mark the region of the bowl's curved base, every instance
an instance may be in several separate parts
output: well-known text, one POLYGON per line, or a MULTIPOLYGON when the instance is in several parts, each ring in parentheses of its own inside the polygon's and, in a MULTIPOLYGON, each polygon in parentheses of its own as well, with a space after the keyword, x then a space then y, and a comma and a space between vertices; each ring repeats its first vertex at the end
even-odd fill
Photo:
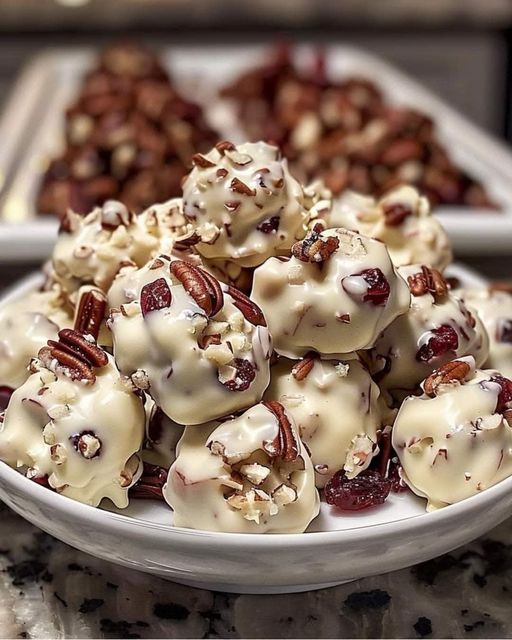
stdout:
POLYGON ((231 584, 215 583, 203 583, 199 581, 177 580, 169 577, 161 576, 170 581, 175 582, 190 587, 218 592, 238 594, 263 595, 275 595, 293 593, 299 593, 324 589, 333 587, 348 583, 353 582, 355 579, 324 583, 286 586, 253 585, 245 587, 231 584))

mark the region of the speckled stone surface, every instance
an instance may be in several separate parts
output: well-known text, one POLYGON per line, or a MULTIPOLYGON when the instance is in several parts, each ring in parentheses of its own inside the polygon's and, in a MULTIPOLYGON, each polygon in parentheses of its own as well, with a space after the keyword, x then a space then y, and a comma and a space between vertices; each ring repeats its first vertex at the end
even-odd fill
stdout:
POLYGON ((299 594, 262 596, 218 594, 182 586, 104 562, 77 551, 41 532, 10 511, 6 506, 0 506, 0 638, 371 638, 500 638, 512 636, 512 617, 510 610, 512 581, 512 518, 477 541, 454 552, 416 567, 320 591, 299 594))

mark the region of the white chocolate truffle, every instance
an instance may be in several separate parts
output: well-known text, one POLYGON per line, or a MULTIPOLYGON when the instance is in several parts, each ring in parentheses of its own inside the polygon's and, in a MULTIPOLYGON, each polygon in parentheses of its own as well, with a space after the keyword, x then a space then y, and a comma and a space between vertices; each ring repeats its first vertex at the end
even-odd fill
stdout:
POLYGON ((361 471, 367 468, 377 450, 377 431, 380 427, 379 390, 364 366, 357 359, 346 362, 331 360, 322 360, 312 355, 297 363, 282 358, 271 370, 271 382, 264 399, 274 399, 281 403, 293 418, 299 430, 300 438, 307 447, 315 470, 316 486, 322 488, 337 470, 344 469, 348 478, 353 478, 361 471))
POLYGON ((504 416, 508 406, 512 408, 512 382, 501 377, 497 372, 474 370, 474 360, 470 357, 450 362, 424 384, 429 393, 418 397, 409 397, 403 403, 393 426, 392 441, 403 469, 403 479, 416 494, 427 498, 430 510, 460 501, 494 485, 512 474, 512 427, 504 416))
POLYGON ((421 263, 442 270, 451 262, 453 257, 450 241, 446 232, 437 219, 433 216, 427 199, 411 186, 403 186, 393 190, 377 201, 370 197, 348 192, 332 202, 330 206, 328 202, 322 202, 316 205, 313 212, 323 219, 328 227, 344 227, 385 242, 394 265, 399 266, 421 263))
POLYGON ((512 377, 512 291, 497 290, 485 289, 460 290, 455 292, 470 308, 474 308, 486 329, 489 336, 489 354, 484 364, 486 368, 496 369, 506 376, 512 377))
POLYGON ((178 526, 215 531, 247 533, 302 533, 319 512, 319 498, 314 481, 314 471, 306 449, 301 443, 293 419, 278 403, 260 403, 238 417, 221 424, 187 429, 178 446, 178 456, 169 473, 168 482, 164 489, 164 497, 174 510, 174 524, 178 526))
POLYGON ((128 264, 143 266, 157 249, 159 244, 158 238, 153 235, 154 227, 145 224, 146 218, 137 217, 130 213, 122 203, 115 201, 108 201, 100 208, 96 208, 85 217, 69 212, 61 225, 61 229, 54 250, 52 259, 55 279, 70 295, 83 284, 92 284, 106 292, 122 266, 128 264))
POLYGON ((370 369, 382 390, 389 392, 395 400, 401 400, 407 395, 416 391, 420 382, 434 370, 452 359, 470 355, 474 357, 477 366, 481 366, 487 358, 489 343, 487 333, 477 315, 472 313, 461 300, 449 292, 446 282, 439 272, 421 265, 399 267, 398 272, 409 284, 412 292, 411 305, 407 313, 396 319, 382 334, 371 351, 365 355, 369 362, 370 369))
POLYGON ((204 271, 187 263, 161 256, 130 276, 133 288, 126 290, 132 301, 112 310, 109 325, 113 334, 115 359, 122 373, 130 376, 135 385, 148 392, 158 405, 173 420, 182 425, 200 424, 238 411, 259 401, 269 382, 269 360, 272 348, 270 338, 263 315, 256 305, 240 292, 225 285, 221 287, 215 279, 204 271))
POLYGON ((197 154, 192 158, 195 166, 183 185, 184 212, 188 222, 192 224, 203 241, 197 245, 198 251, 206 258, 233 259, 241 266, 250 267, 263 263, 268 257, 288 252, 295 241, 305 236, 308 214, 304 206, 304 196, 302 186, 289 173, 286 160, 282 159, 278 148, 262 142, 241 144, 237 146, 225 142, 219 144, 206 155, 197 154))
POLYGON ((356 350, 371 348, 379 335, 397 316, 406 312, 409 306, 410 296, 407 284, 397 275, 384 244, 344 229, 331 229, 319 232, 315 227, 304 240, 294 245, 291 259, 271 258, 255 270, 252 299, 263 309, 277 353, 294 359, 313 349, 323 355, 346 356, 356 350))
POLYGON ((74 373, 59 365, 58 360, 36 359, 32 365, 35 371, 11 397, 0 433, 0 459, 14 467, 24 467, 29 478, 47 478, 48 485, 68 497, 95 506, 104 498, 108 498, 119 508, 128 506, 128 489, 136 478, 140 462, 135 455, 142 445, 145 419, 142 403, 130 384, 120 376, 112 357, 105 354, 107 365, 94 369, 95 381, 76 379, 74 373))
POLYGON ((49 291, 31 293, 22 299, 3 304, 0 308, 0 386, 6 386, 15 389, 25 382, 29 375, 28 367, 31 359, 36 356, 40 348, 44 346, 49 339, 56 339, 59 329, 71 325, 72 321, 67 309, 64 305, 58 288, 54 288, 49 291))

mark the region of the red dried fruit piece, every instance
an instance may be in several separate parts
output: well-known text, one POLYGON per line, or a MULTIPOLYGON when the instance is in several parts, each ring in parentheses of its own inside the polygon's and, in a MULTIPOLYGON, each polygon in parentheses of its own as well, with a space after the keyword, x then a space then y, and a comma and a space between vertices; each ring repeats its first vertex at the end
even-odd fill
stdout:
POLYGON ((501 391, 498 397, 496 411, 503 412, 504 410, 512 408, 512 382, 511 380, 500 375, 496 375, 491 378, 491 381, 497 383, 501 387, 501 391))
POLYGON ((258 224, 256 228, 263 233, 268 234, 274 233, 278 231, 280 220, 280 216, 272 216, 258 224))
POLYGON ((433 359, 444 355, 449 352, 456 352, 459 345, 458 333, 450 325, 442 325, 431 331, 432 337, 424 344, 420 348, 416 354, 416 360, 423 362, 429 362, 433 359))
POLYGON ((368 289, 363 298, 363 302, 369 302, 375 306, 384 306, 388 300, 390 292, 390 286, 388 280, 380 269, 381 268, 375 268, 371 269, 367 269, 357 274, 352 274, 361 276, 368 285, 368 289))
POLYGON ((256 374, 255 369, 251 362, 248 360, 240 358, 235 358, 230 365, 236 368, 236 374, 233 379, 222 383, 225 387, 231 391, 235 391, 239 392, 247 390, 253 382, 256 374))
POLYGON ((324 489, 324 495, 327 503, 343 510, 356 511, 366 509, 384 503, 390 493, 391 487, 391 481, 387 478, 383 478, 377 471, 371 470, 366 470, 362 472, 356 477, 352 479, 347 478, 344 471, 340 470, 329 480, 324 489))
POLYGON ((142 313, 145 318, 150 311, 158 310, 170 307, 172 300, 172 293, 165 279, 164 278, 160 278, 152 282, 147 284, 142 288, 140 296, 140 302, 142 313))
POLYGON ((4 411, 7 407, 11 396, 14 391, 15 390, 7 386, 0 386, 0 411, 4 411))
POLYGON ((156 499, 163 500, 163 487, 167 481, 168 471, 162 467, 144 462, 142 475, 138 481, 129 490, 129 494, 130 498, 141 499, 156 499))

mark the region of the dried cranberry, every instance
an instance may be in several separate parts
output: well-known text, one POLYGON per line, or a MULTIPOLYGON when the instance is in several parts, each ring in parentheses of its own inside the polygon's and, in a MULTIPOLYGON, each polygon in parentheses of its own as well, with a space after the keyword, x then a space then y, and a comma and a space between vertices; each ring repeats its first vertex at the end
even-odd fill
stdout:
POLYGON ((9 403, 10 398, 14 390, 11 388, 7 386, 0 386, 0 411, 4 411, 7 407, 9 403))
POLYGON ((255 369, 251 363, 251 362, 245 359, 237 358, 232 361, 232 366, 236 368, 236 374, 234 378, 223 383, 230 391, 244 391, 249 388, 255 377, 255 369))
POLYGON ((144 317, 151 311, 157 310, 169 307, 171 305, 172 295, 169 286, 164 278, 160 278, 152 282, 147 284, 141 289, 140 301, 142 313, 144 317))
POLYGON ((456 353, 459 343, 457 332, 450 326, 446 325, 442 325, 432 330, 432 337, 424 344, 420 348, 416 354, 416 360, 423 362, 429 362, 434 358, 442 356, 451 351, 456 353))
POLYGON ((130 498, 147 499, 158 499, 163 500, 163 487, 167 481, 167 470, 159 466, 144 462, 142 475, 136 483, 129 490, 129 494, 130 498))
POLYGON ((263 221, 257 225, 257 230, 258 230, 266 234, 274 233, 278 230, 280 221, 280 216, 273 216, 263 221))
POLYGON ((347 478, 344 471, 338 471, 327 483, 324 490, 324 495, 327 503, 333 505, 342 510, 348 510, 352 511, 361 510, 384 503, 390 492, 391 488, 391 481, 387 478, 382 477, 376 470, 365 470, 356 477, 352 479, 347 478))
POLYGON ((368 289, 363 298, 363 302, 369 302, 376 306, 384 306, 388 300, 390 292, 390 286, 388 280, 380 269, 381 268, 374 268, 372 269, 366 269, 359 274, 365 281, 368 285, 368 289))
POLYGON ((498 397, 496 411, 502 412, 506 409, 512 408, 512 382, 511 380, 500 375, 496 375, 491 378, 491 381, 497 383, 501 387, 501 391, 498 397))

